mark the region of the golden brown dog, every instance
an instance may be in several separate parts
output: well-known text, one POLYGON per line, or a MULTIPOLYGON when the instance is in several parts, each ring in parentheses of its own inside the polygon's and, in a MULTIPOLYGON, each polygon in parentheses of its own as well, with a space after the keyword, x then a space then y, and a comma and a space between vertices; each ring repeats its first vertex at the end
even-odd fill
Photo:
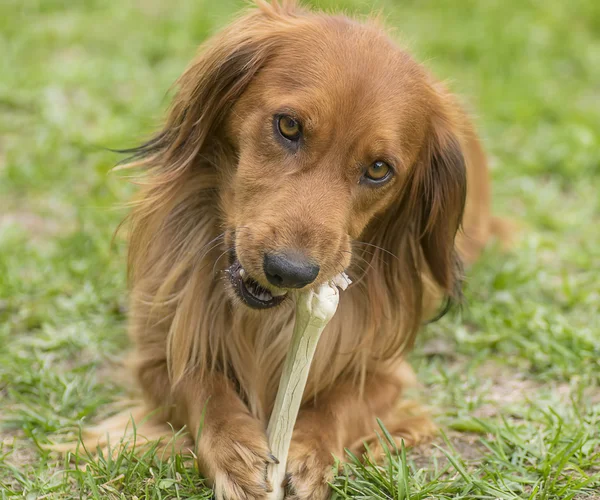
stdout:
POLYGON ((153 139, 133 151, 132 166, 145 168, 145 182, 131 217, 129 268, 132 289, 130 330, 135 346, 135 370, 148 407, 160 410, 159 418, 195 435, 199 468, 214 484, 218 499, 263 499, 268 489, 264 468, 272 459, 265 434, 293 324, 292 291, 319 285, 345 269, 356 283, 342 295, 339 310, 320 340, 295 432, 288 463, 290 495, 297 499, 327 499, 334 458, 372 438, 378 416, 393 434, 412 443, 432 432, 427 418, 402 419, 394 410, 411 373, 402 360, 420 326, 450 299, 460 298, 461 260, 473 262, 493 231, 486 161, 471 123, 453 96, 374 22, 360 23, 345 17, 309 12, 289 2, 282 5, 257 1, 257 7, 207 42, 182 77, 164 128, 153 139))

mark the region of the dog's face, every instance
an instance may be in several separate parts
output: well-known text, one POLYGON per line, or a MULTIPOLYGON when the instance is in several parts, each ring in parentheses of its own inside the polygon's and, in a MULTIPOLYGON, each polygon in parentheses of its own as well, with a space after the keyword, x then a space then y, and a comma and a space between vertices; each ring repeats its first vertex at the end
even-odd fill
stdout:
POLYGON ((235 251, 229 273, 236 293, 248 306, 267 309, 280 303, 287 289, 309 287, 326 281, 348 268, 352 257, 352 241, 358 238, 372 219, 398 200, 408 172, 419 154, 429 120, 422 74, 415 63, 378 33, 336 24, 305 31, 304 37, 283 38, 276 54, 252 81, 229 115, 228 133, 238 152, 238 161, 227 188, 224 208, 235 251))
POLYGON ((355 240, 368 238, 374 253, 382 251, 395 260, 359 256, 367 267, 384 266, 387 284, 419 292, 419 270, 425 265, 442 290, 451 294, 456 281, 454 241, 465 200, 466 178, 456 116, 444 90, 433 81, 425 70, 396 45, 377 26, 360 24, 343 17, 320 16, 259 3, 262 10, 252 12, 209 41, 203 52, 180 79, 180 88, 163 131, 136 153, 157 166, 156 197, 168 203, 191 192, 199 180, 206 190, 219 193, 220 205, 212 207, 225 227, 226 244, 231 250, 228 272, 234 293, 250 308, 266 309, 280 304, 291 289, 301 289, 324 283, 348 268, 352 261, 355 240))

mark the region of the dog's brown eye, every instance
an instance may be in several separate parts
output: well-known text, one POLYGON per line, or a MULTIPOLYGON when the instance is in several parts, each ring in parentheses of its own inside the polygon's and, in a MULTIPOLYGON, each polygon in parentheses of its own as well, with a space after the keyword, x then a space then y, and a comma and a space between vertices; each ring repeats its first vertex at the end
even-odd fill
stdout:
POLYGON ((278 119, 277 123, 280 134, 285 138, 291 141, 297 141, 300 137, 301 133, 301 129, 300 125, 298 121, 291 117, 286 115, 281 115, 278 119))
POLYGON ((365 173, 365 176, 368 180, 376 182, 381 182, 389 177, 392 171, 391 167, 386 163, 382 161, 376 161, 368 167, 365 173))

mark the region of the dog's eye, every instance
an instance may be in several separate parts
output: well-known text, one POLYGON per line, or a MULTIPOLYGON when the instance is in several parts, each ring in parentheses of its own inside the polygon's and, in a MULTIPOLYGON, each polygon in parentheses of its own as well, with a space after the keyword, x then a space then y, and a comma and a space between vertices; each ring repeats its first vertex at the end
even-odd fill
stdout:
POLYGON ((292 141, 296 141, 300 138, 301 132, 301 127, 299 122, 295 119, 290 116, 284 115, 280 115, 277 119, 277 125, 279 133, 286 139, 292 141))
POLYGON ((386 180, 391 176, 392 172, 392 168, 386 163, 382 161, 374 161, 367 169, 363 177, 368 181, 372 183, 380 183, 386 180))

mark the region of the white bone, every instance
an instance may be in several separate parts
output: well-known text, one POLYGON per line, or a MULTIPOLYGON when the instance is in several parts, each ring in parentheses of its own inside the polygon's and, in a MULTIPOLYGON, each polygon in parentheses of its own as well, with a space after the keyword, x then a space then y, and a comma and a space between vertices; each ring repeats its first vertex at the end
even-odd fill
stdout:
POLYGON ((308 376, 310 367, 321 333, 335 313, 339 302, 339 287, 344 291, 351 282, 346 273, 341 273, 330 282, 322 285, 315 291, 311 290, 299 294, 296 303, 296 316, 292 340, 284 365, 273 411, 269 423, 267 433, 272 454, 279 460, 279 464, 268 465, 268 477, 273 490, 268 496, 268 500, 284 500, 284 490, 282 486, 286 473, 286 464, 293 431, 302 399, 308 376))

